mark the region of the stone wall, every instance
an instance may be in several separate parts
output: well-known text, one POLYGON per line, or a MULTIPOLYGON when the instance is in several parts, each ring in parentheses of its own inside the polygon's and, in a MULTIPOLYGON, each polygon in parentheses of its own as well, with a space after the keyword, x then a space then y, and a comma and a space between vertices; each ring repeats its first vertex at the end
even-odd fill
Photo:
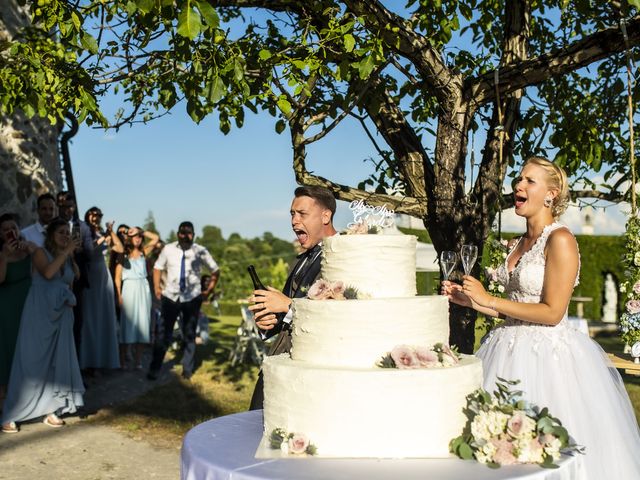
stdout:
MULTIPOLYGON (((11 212, 19 215, 21 226, 26 226, 36 219, 36 200, 39 195, 46 192, 57 193, 63 186, 58 143, 59 127, 50 125, 48 120, 35 117, 29 120, 20 113, 10 117, 0 116, 0 213, 11 212)), ((17 6, 15 0, 0 0, 0 39, 11 38, 19 27, 27 23, 28 18, 23 9, 17 6)))

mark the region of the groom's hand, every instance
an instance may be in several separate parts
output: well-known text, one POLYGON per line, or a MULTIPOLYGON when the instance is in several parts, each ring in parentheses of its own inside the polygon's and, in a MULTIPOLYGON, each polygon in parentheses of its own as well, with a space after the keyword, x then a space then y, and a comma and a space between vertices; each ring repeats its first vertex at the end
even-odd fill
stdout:
POLYGON ((291 303, 291 299, 278 290, 272 287, 267 287, 267 290, 255 290, 249 300, 255 304, 248 307, 254 314, 256 321, 256 325, 263 330, 269 330, 275 327, 277 320, 276 313, 284 313, 288 312, 291 303))

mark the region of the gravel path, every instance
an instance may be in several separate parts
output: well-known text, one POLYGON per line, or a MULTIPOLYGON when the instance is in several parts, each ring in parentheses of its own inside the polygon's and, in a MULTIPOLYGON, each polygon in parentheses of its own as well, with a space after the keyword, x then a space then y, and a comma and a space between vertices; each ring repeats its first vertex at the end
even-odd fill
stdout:
POLYGON ((89 480, 144 480, 148 479, 179 480, 179 465, 180 445, 173 450, 152 446, 143 441, 132 439, 107 426, 94 424, 82 418, 103 408, 128 400, 168 380, 174 374, 169 371, 170 366, 166 365, 161 376, 156 382, 148 382, 143 371, 113 373, 91 380, 85 396, 85 409, 74 416, 65 418, 67 427, 55 429, 38 422, 22 424, 19 434, 0 434, 0 479, 89 480))

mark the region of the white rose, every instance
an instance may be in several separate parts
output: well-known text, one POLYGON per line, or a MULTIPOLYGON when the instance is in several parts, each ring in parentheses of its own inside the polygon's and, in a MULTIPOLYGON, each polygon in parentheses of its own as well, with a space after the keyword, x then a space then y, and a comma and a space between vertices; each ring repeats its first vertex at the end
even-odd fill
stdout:
POLYGON ((561 441, 557 438, 555 438, 549 442, 545 444, 544 448, 544 452, 549 455, 555 460, 559 460, 560 456, 561 441))
POLYGON ((640 266, 640 252, 636 252, 634 256, 634 263, 636 266, 640 266))
POLYGON ((498 287, 498 291, 501 293, 504 293, 505 289, 504 285, 500 284, 498 287))
POLYGON ((488 428, 492 436, 496 436, 504 432, 506 427, 509 416, 508 415, 498 411, 489 412, 489 417, 488 428))

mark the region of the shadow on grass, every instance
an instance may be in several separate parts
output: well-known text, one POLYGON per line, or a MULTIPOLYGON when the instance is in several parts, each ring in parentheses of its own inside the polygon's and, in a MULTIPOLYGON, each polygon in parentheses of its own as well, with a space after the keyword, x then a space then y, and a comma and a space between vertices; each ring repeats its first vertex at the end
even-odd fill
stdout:
POLYGON ((196 347, 196 368, 190 382, 181 378, 180 352, 174 353, 174 358, 165 364, 159 383, 140 396, 100 412, 95 421, 108 424, 126 432, 135 437, 139 436, 158 445, 174 446, 179 445, 184 434, 192 427, 207 420, 221 416, 247 410, 259 367, 249 364, 230 365, 229 356, 235 341, 240 318, 230 317, 210 318, 210 342, 196 347))

